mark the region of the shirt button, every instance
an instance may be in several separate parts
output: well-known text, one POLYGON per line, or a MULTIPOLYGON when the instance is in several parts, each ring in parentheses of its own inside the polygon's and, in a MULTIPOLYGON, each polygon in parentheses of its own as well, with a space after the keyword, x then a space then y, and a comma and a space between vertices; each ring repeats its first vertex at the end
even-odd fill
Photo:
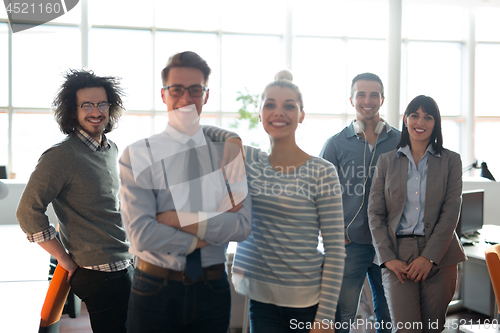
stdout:
POLYGON ((418 177, 415 179, 418 180, 418 177))
POLYGON ((418 194, 418 192, 414 192, 417 194, 418 194))
POLYGON ((416 209, 418 210, 420 208, 417 207, 416 209))

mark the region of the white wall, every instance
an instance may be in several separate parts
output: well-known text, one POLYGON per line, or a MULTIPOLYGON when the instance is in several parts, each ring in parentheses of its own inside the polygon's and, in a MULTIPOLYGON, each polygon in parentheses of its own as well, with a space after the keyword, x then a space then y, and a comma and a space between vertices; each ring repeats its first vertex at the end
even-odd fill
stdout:
MULTIPOLYGON (((8 188, 9 192, 6 198, 0 200, 0 225, 13 224, 18 224, 16 217, 16 212, 19 201, 26 185, 27 184, 14 180, 1 180, 8 188)), ((52 205, 49 205, 46 213, 49 217, 49 222, 55 226, 57 225, 57 219, 53 210, 52 205)))
POLYGON ((475 178, 468 179, 464 177, 463 190, 465 191, 481 189, 484 189, 484 219, 483 224, 487 224, 500 225, 500 182, 495 182, 487 180, 482 182, 481 179, 475 178))

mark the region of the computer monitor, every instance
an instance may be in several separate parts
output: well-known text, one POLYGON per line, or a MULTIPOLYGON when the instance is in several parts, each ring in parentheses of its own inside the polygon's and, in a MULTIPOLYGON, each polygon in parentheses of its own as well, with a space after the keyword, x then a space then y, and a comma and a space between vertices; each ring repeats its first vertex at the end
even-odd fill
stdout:
POLYGON ((6 166, 0 166, 0 179, 7 179, 7 171, 6 166))
POLYGON ((477 231, 481 229, 483 225, 484 203, 484 190, 473 190, 471 191, 464 191, 462 194, 462 202, 460 215, 459 220, 457 227, 457 233, 459 237, 470 235, 477 231))

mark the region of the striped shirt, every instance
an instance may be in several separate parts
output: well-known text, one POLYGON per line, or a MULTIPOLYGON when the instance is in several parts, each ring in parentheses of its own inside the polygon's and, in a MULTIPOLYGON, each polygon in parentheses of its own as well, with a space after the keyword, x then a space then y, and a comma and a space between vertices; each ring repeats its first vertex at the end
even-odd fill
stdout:
MULTIPOLYGON (((253 217, 253 226, 252 233, 245 241, 238 244, 233 266, 233 282, 237 292, 259 302, 270 303, 280 306, 302 308, 319 304, 315 320, 334 320, 343 274, 345 253, 344 238, 344 225, 341 192, 335 167, 327 161, 313 156, 302 166, 285 170, 276 170, 270 164, 268 154, 253 147, 245 147, 246 169, 249 191, 252 195, 253 217), (320 231, 322 235, 325 255, 318 251, 318 237, 320 231)), ((229 137, 228 132, 211 126, 203 126, 204 132, 214 141, 224 141, 229 137)))

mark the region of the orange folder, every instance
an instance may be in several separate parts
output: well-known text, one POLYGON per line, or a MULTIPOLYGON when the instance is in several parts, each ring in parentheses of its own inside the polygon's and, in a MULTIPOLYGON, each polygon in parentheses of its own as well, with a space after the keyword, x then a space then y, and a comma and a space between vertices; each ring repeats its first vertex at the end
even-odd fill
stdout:
POLYGON ((39 332, 58 332, 59 321, 63 311, 64 305, 70 289, 70 286, 67 281, 68 272, 59 265, 57 265, 47 292, 45 300, 42 308, 41 315, 40 329, 39 332), (52 325, 54 329, 49 329, 52 325))

